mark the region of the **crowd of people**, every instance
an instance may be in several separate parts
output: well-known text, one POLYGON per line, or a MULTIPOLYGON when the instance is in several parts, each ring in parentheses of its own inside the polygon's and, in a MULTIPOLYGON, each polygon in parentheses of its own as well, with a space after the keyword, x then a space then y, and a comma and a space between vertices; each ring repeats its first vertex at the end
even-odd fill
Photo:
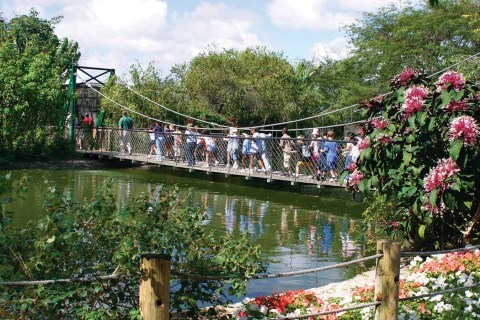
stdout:
MULTIPOLYGON (((201 130, 189 122, 182 133, 179 127, 172 124, 166 125, 156 122, 150 126, 147 132, 149 139, 149 159, 154 157, 158 161, 162 161, 164 157, 172 160, 187 162, 190 167, 202 165, 207 168, 211 166, 221 165, 231 169, 246 172, 262 172, 269 174, 272 170, 272 160, 279 161, 279 157, 283 157, 283 170, 277 168, 281 175, 298 177, 302 175, 309 175, 314 179, 334 182, 338 181, 337 170, 340 162, 346 167, 355 162, 359 155, 359 151, 356 145, 356 140, 354 135, 350 133, 345 138, 347 142, 343 148, 336 142, 334 131, 329 130, 321 137, 319 129, 313 129, 310 139, 302 135, 292 138, 287 128, 283 128, 281 137, 273 139, 272 134, 260 132, 257 128, 253 128, 246 132, 240 133, 238 129, 233 127, 225 134, 213 133, 206 130, 201 130)), ((129 155, 132 151, 130 133, 134 122, 123 112, 119 125, 121 130, 120 139, 120 150, 124 155, 126 146, 129 155)))

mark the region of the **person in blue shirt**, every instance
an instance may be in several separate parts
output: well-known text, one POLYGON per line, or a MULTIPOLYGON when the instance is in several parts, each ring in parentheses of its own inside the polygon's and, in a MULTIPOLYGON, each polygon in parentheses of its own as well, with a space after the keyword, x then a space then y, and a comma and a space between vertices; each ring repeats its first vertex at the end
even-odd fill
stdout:
POLYGON ((329 170, 330 172, 331 177, 329 181, 332 182, 337 181, 337 176, 335 170, 337 168, 338 162, 338 146, 337 142, 333 141, 334 139, 334 132, 330 130, 327 133, 327 140, 324 144, 323 149, 326 155, 326 170, 329 170))

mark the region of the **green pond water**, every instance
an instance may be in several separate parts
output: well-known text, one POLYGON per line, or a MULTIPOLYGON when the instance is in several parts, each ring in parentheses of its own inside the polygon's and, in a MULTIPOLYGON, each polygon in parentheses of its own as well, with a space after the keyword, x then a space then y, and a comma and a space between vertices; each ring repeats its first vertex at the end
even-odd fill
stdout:
MULTIPOLYGON (((293 186, 277 183, 269 184, 262 181, 231 177, 227 178, 203 173, 188 173, 187 171, 145 166, 132 168, 88 170, 39 170, 33 169, 12 171, 13 176, 29 175, 32 179, 25 200, 16 199, 9 207, 14 213, 14 224, 19 227, 40 216, 42 212, 41 205, 46 180, 53 182, 67 195, 79 201, 89 198, 105 179, 113 178, 112 188, 118 195, 119 206, 124 205, 131 197, 163 185, 177 185, 182 193, 190 192, 189 205, 204 208, 206 215, 205 228, 213 230, 217 233, 230 233, 235 236, 247 233, 254 243, 259 244, 266 259, 270 262, 268 272, 275 273, 315 268, 364 257, 368 233, 364 231, 361 213, 364 209, 364 204, 353 200, 351 195, 342 189, 324 188, 320 189, 310 186, 293 186)), ((250 281, 247 288, 247 296, 269 295, 273 292, 312 288, 353 277, 357 273, 364 271, 365 265, 356 265, 351 267, 299 276, 250 281)))

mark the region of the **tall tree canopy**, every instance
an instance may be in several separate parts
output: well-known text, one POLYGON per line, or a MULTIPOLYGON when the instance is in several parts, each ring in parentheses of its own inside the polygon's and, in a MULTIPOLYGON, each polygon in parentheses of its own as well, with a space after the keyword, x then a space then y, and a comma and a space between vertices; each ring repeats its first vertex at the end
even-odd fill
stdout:
POLYGON ((44 20, 38 17, 38 12, 32 9, 28 15, 17 16, 9 21, 0 18, 0 154, 37 154, 48 151, 51 143, 50 139, 51 133, 50 126, 57 125, 61 115, 64 96, 62 85, 66 78, 64 72, 68 66, 77 62, 79 56, 77 43, 68 41, 68 39, 59 39, 54 33, 54 27, 61 19, 44 20))
MULTIPOLYGON (((393 75, 398 74, 405 67, 412 67, 423 70, 428 74, 436 72, 480 51, 480 20, 478 16, 480 12, 480 3, 476 0, 447 0, 438 2, 434 6, 413 6, 402 8, 390 6, 373 13, 366 13, 355 23, 346 27, 347 32, 354 47, 353 58, 356 62, 355 69, 359 70, 366 75, 370 75, 371 84, 377 86, 381 91, 386 89, 393 75)), ((470 69, 466 70, 463 64, 460 68, 469 78, 474 80, 478 79, 478 66, 470 65, 470 69)))

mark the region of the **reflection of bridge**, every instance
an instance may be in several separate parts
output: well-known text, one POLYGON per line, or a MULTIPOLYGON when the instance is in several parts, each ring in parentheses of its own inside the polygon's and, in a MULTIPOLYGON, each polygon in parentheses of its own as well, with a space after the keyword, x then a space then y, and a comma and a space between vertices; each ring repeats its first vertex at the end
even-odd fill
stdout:
MULTIPOLYGON (((101 158, 119 159, 125 161, 182 168, 189 172, 202 171, 208 174, 221 174, 227 176, 242 176, 246 179, 263 179, 268 182, 279 181, 289 182, 293 185, 297 183, 315 185, 319 188, 323 186, 339 187, 339 183, 330 178, 328 172, 325 179, 317 175, 318 170, 326 170, 326 160, 325 155, 321 153, 317 156, 313 150, 320 150, 325 140, 301 138, 281 139, 277 137, 269 137, 257 138, 238 136, 237 141, 240 149, 236 152, 238 168, 234 163, 231 156, 228 164, 228 136, 220 134, 197 136, 198 143, 194 152, 195 162, 193 166, 188 164, 185 133, 164 133, 165 137, 162 147, 162 158, 157 160, 157 154, 150 155, 151 149, 151 142, 149 132, 145 130, 130 130, 126 136, 125 149, 123 153, 120 145, 122 131, 114 128, 96 128, 91 138, 87 135, 80 132, 79 136, 83 138, 83 148, 80 152, 95 155, 101 158), (242 153, 242 145, 249 142, 253 144, 260 144, 260 140, 264 145, 264 151, 263 161, 260 153, 252 155, 242 153), (216 140, 217 151, 210 152, 203 145, 203 140, 208 140, 212 138, 216 140), (292 147, 291 152, 285 153, 279 145, 282 140, 287 141, 292 147), (290 172, 285 169, 285 160, 290 165, 290 172), (127 141, 131 146, 131 153, 127 148, 127 141), (178 141, 176 151, 174 147, 175 140, 178 141), (85 148, 88 144, 93 147, 85 148), (250 157, 253 162, 250 166, 250 157), (207 166, 207 156, 209 161, 207 166)), ((335 170, 337 176, 344 169, 345 160, 340 150, 346 146, 346 141, 337 141, 338 164, 335 170)))

